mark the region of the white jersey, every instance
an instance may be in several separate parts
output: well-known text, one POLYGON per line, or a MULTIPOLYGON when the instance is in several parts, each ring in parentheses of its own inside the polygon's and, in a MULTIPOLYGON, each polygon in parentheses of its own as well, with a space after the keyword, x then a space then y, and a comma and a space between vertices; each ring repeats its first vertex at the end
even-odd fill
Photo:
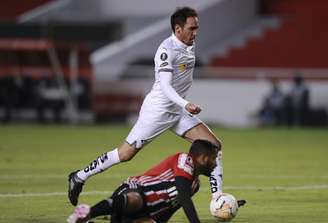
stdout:
POLYGON ((173 33, 172 35, 163 41, 160 45, 155 55, 154 61, 155 63, 155 81, 151 90, 146 97, 144 103, 149 106, 154 105, 158 108, 172 112, 181 112, 181 107, 169 99, 164 93, 161 88, 159 81, 159 75, 166 75, 164 74, 160 74, 161 71, 168 72, 172 72, 172 87, 182 98, 186 97, 188 89, 191 87, 193 79, 193 73, 195 62, 195 51, 194 53, 195 45, 189 46, 180 41, 173 33))
POLYGON ((155 56, 155 81, 151 90, 147 95, 144 100, 136 123, 125 140, 131 145, 135 145, 138 149, 168 129, 170 129, 178 135, 182 136, 189 130, 200 123, 202 123, 199 118, 188 113, 185 109, 168 98, 165 94, 161 86, 159 75, 167 75, 168 72, 172 73, 172 78, 171 85, 172 87, 180 97, 185 98, 188 90, 192 84, 195 61, 194 45, 188 46, 183 43, 173 34, 169 38, 165 39, 160 45, 155 56))

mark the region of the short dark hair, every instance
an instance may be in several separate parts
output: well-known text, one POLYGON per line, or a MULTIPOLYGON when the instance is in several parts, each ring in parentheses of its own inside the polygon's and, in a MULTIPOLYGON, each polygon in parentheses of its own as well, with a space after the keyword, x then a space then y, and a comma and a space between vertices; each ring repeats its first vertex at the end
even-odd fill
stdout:
POLYGON ((221 149, 219 147, 207 140, 197 139, 192 144, 190 148, 190 151, 191 155, 196 156, 200 156, 198 155, 204 154, 209 155, 215 152, 215 153, 219 153, 217 152, 221 149))
POLYGON ((188 17, 197 17, 198 15, 195 9, 188 7, 184 7, 180 8, 177 8, 175 12, 171 15, 171 27, 173 32, 175 32, 175 25, 177 25, 177 24, 183 27, 184 26, 186 22, 188 17))

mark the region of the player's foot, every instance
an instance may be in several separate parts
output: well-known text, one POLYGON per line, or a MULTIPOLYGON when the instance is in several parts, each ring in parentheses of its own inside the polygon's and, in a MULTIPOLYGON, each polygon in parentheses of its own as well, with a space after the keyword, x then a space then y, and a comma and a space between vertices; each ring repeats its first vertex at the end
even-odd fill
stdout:
POLYGON ((239 207, 243 206, 247 203, 246 200, 237 200, 238 206, 239 207))
POLYGON ((90 206, 86 204, 82 204, 77 206, 72 214, 68 217, 67 222, 70 223, 87 223, 90 218, 90 206))
POLYGON ((77 172, 79 171, 75 171, 75 172, 70 173, 68 177, 68 197, 72 205, 76 206, 78 202, 79 194, 81 193, 84 183, 84 181, 79 178, 78 179, 77 172))

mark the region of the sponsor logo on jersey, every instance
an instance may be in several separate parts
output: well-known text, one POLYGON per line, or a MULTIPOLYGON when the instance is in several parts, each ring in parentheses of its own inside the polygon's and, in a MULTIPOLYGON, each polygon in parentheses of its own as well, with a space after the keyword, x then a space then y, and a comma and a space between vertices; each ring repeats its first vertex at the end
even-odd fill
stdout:
POLYGON ((165 61, 168 57, 169 56, 165 53, 163 53, 160 55, 160 59, 163 61, 165 61))
POLYGON ((168 64, 168 62, 164 62, 159 66, 162 67, 169 65, 168 64))

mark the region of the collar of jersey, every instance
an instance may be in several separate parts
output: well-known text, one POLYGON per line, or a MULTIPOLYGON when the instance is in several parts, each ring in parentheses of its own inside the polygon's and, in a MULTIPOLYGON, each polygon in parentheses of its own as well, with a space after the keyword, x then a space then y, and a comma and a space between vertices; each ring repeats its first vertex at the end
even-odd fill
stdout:
POLYGON ((193 48, 193 44, 192 46, 189 46, 184 43, 177 38, 174 33, 172 33, 172 37, 175 42, 176 42, 178 46, 182 48, 188 50, 186 49, 190 49, 193 48))

